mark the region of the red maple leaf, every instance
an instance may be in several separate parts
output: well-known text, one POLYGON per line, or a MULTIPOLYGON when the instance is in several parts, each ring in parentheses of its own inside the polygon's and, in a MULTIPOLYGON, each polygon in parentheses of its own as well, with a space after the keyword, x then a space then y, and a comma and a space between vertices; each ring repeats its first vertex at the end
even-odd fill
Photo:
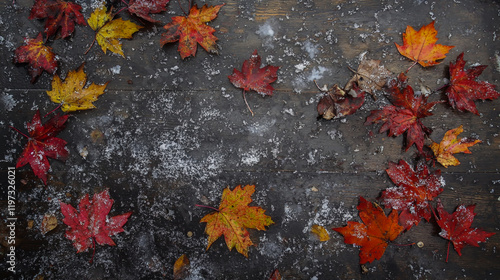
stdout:
POLYGON ((128 10, 130 13, 135 15, 150 22, 160 22, 148 16, 151 13, 158 13, 166 11, 166 6, 169 2, 169 0, 130 0, 128 6, 128 10))
POLYGON ((496 86, 484 81, 476 81, 477 78, 487 66, 485 65, 474 66, 465 71, 464 67, 466 63, 463 59, 464 53, 461 53, 457 58, 455 63, 450 63, 449 72, 450 70, 450 82, 445 92, 448 97, 449 104, 460 111, 469 111, 475 114, 479 115, 479 113, 474 102, 476 100, 485 100, 487 99, 492 100, 500 97, 500 92, 495 91, 495 87, 496 86))
POLYGON ((77 210, 69 204, 60 202, 61 211, 64 216, 63 223, 70 227, 66 232, 65 237, 73 242, 74 247, 77 249, 77 253, 85 251, 89 248, 94 248, 95 253, 95 242, 101 245, 105 245, 116 246, 115 242, 109 237, 124 231, 123 226, 127 221, 132 212, 129 212, 109 218, 107 216, 115 200, 110 199, 109 192, 107 189, 99 193, 94 194, 92 201, 89 201, 89 194, 86 194, 80 201, 77 210))
MULTIPOLYGON (((451 214, 445 210, 440 200, 438 200, 437 207, 437 211, 439 215, 439 219, 435 214, 437 223, 441 229, 440 236, 448 240, 453 244, 456 251, 461 257, 461 249, 466 245, 471 245, 479 248, 479 242, 485 242, 487 238, 495 234, 491 232, 487 232, 481 229, 475 228, 471 228, 472 223, 475 215, 474 211, 475 205, 471 205, 467 206, 463 205, 459 205, 455 211, 451 214)), ((448 251, 446 261, 448 263, 449 247, 449 243, 448 245, 448 251)))
POLYGON ((200 10, 195 4, 190 10, 188 15, 184 17, 180 16, 173 17, 171 22, 165 25, 164 27, 167 31, 163 33, 160 42, 162 46, 168 43, 179 42, 178 50, 182 59, 196 54, 197 46, 199 44, 208 52, 217 53, 216 42, 218 39, 213 34, 216 30, 206 24, 217 17, 219 11, 225 4, 221 5, 211 6, 204 5, 200 10))
POLYGON ((28 70, 31 76, 31 83, 34 83, 36 79, 44 70, 53 75, 56 71, 58 65, 55 54, 52 52, 52 48, 44 45, 43 38, 42 34, 40 32, 36 39, 25 38, 25 45, 19 47, 15 50, 14 63, 29 63, 29 67, 28 70))
POLYGON ((404 228, 398 224, 398 214, 396 210, 392 210, 388 217, 386 216, 382 208, 367 201, 362 197, 360 197, 360 201, 357 207, 359 211, 359 215, 363 223, 349 221, 346 227, 332 229, 344 235, 344 243, 360 246, 360 264, 373 261, 382 257, 389 242, 397 238, 404 228))
POLYGON ((413 89, 407 83, 407 78, 402 72, 397 79, 389 81, 389 90, 390 94, 389 98, 393 105, 387 105, 381 110, 373 110, 364 125, 368 125, 374 123, 383 123, 379 131, 381 133, 388 131, 388 136, 398 136, 406 132, 406 150, 414 144, 422 155, 425 137, 431 134, 432 130, 423 125, 420 119, 432 115, 430 111, 437 103, 441 103, 443 101, 427 102, 427 96, 421 95, 415 96, 413 89))
POLYGON ((244 61, 241 72, 235 68, 232 75, 228 76, 231 83, 235 86, 243 89, 243 96, 248 108, 253 116, 253 113, 248 104, 245 97, 245 91, 253 90, 264 96, 272 96, 274 88, 270 84, 277 80, 277 72, 279 68, 278 66, 274 66, 268 65, 260 68, 261 62, 261 58, 255 50, 249 59, 244 61))
POLYGON ((36 1, 31 10, 29 19, 42 19, 47 18, 44 31, 48 37, 49 37, 55 34, 60 27, 61 29, 61 37, 64 38, 69 37, 74 31, 75 27, 75 23, 82 25, 86 25, 85 19, 81 13, 82 7, 75 3, 58 0, 36 0, 36 1))
POLYGON ((441 183, 442 179, 440 169, 431 173, 424 162, 419 162, 414 170, 406 161, 400 159, 399 164, 390 162, 389 167, 386 171, 390 178, 398 187, 389 188, 382 192, 381 198, 386 208, 391 208, 401 212, 399 216, 399 222, 407 231, 414 225, 418 225, 421 218, 425 218, 428 222, 432 215, 428 201, 431 201, 442 192, 441 183))
POLYGON ((30 136, 25 135, 18 130, 12 127, 14 129, 29 139, 15 167, 19 168, 29 163, 36 176, 42 180, 46 185, 47 177, 47 173, 50 168, 48 157, 60 160, 65 161, 69 154, 68 150, 64 148, 67 143, 65 140, 55 137, 60 131, 64 129, 68 115, 57 115, 53 117, 43 125, 41 121, 40 113, 38 110, 32 119, 31 123, 27 123, 28 132, 30 136))

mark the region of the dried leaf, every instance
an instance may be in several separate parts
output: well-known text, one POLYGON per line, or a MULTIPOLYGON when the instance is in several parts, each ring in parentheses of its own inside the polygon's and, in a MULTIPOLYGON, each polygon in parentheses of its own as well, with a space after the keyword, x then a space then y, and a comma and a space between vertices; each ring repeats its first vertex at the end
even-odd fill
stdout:
POLYGON ((328 120, 336 118, 340 118, 354 113, 364 104, 365 98, 365 92, 360 90, 356 84, 353 84, 348 94, 343 90, 336 84, 327 92, 328 94, 321 98, 317 106, 317 110, 319 115, 324 119, 328 120), (350 93, 354 93, 356 96, 351 95, 350 93))
POLYGON ((278 269, 275 269, 269 278, 269 280, 281 280, 282 278, 282 277, 278 269))
POLYGON ((207 250, 220 236, 224 235, 226 244, 230 251, 236 246, 237 251, 248 258, 248 247, 253 244, 246 229, 251 229, 266 230, 265 227, 274 223, 270 217, 264 214, 265 210, 260 207, 250 206, 247 205, 252 202, 251 196, 255 190, 255 185, 246 185, 243 189, 239 185, 232 191, 228 188, 224 189, 220 205, 218 210, 203 217, 200 222, 207 222, 205 231, 209 236, 207 250))
POLYGON ((423 27, 417 32, 411 26, 407 26, 406 32, 403 35, 403 45, 401 46, 396 43, 395 44, 400 54, 414 61, 424 67, 435 65, 441 63, 436 60, 441 60, 445 58, 447 53, 455 46, 447 46, 436 43, 438 39, 436 36, 437 32, 434 26, 434 21, 423 27))
POLYGON ((171 22, 164 26, 167 31, 163 33, 160 42, 162 46, 168 43, 173 43, 179 41, 178 50, 182 59, 191 56, 195 56, 198 43, 208 52, 217 53, 216 42, 218 39, 213 34, 216 30, 206 24, 217 17, 219 11, 225 4, 221 5, 211 6, 204 5, 200 10, 195 4, 190 10, 189 15, 185 17, 179 16, 173 17, 171 22))
POLYGON ((188 258, 185 254, 182 254, 176 261, 174 265, 173 272, 173 274, 174 280, 178 280, 183 279, 189 275, 189 271, 190 262, 188 258))
POLYGON ((52 90, 47 92, 50 98, 53 102, 62 104, 62 110, 65 112, 70 112, 80 110, 85 110, 95 108, 92 102, 96 101, 98 97, 103 94, 107 84, 101 85, 97 85, 93 83, 86 88, 87 77, 83 70, 84 64, 83 64, 75 71, 70 71, 63 83, 59 77, 60 76, 55 75, 52 82, 52 90))
MULTIPOLYGON (((440 200, 438 200, 437 210, 439 217, 436 216, 436 221, 441 229, 440 236, 448 240, 453 244, 456 251, 461 257, 461 249, 466 245, 471 245, 479 248, 479 242, 485 242, 487 238, 495 234, 491 232, 487 232, 481 229, 475 228, 471 228, 472 223, 475 215, 474 211, 475 205, 471 205, 467 206, 463 205, 458 206, 456 210, 450 215, 444 208, 440 200)), ((448 252, 446 262, 448 261, 449 249, 448 247, 448 252)))
POLYGON ((53 35, 61 28, 61 37, 64 38, 68 37, 74 32, 75 24, 86 25, 85 19, 81 13, 82 7, 75 3, 58 0, 36 0, 30 12, 29 19, 42 19, 46 18, 44 33, 45 32, 48 38, 53 35))
POLYGON ((101 47, 104 53, 108 50, 114 53, 120 54, 124 58, 124 54, 122 49, 122 45, 119 39, 131 39, 133 34, 143 27, 129 21, 125 21, 120 18, 113 20, 113 16, 111 12, 107 13, 107 8, 103 5, 93 12, 88 20, 89 25, 96 33, 96 37, 95 39, 101 47))
POLYGON ((329 234, 326 229, 322 226, 315 224, 311 226, 311 232, 317 236, 321 242, 328 241, 330 238, 329 234))
POLYGON ((42 220, 42 221, 40 229, 41 233, 44 235, 48 232, 56 228, 58 224, 57 218, 52 214, 45 214, 42 220))
POLYGON ((464 69, 466 63, 463 59, 464 53, 461 53, 457 58, 456 63, 450 63, 449 71, 450 73, 450 82, 445 92, 448 98, 449 104, 460 111, 469 111, 475 114, 479 115, 479 113, 474 102, 476 100, 485 100, 487 99, 492 100, 500 97, 500 92, 496 91, 494 85, 484 81, 477 81, 477 78, 487 66, 483 65, 475 66, 471 67, 467 70, 464 69))
POLYGON ((381 208, 367 201, 362 197, 360 197, 360 202, 357 207, 359 211, 359 215, 363 223, 349 221, 346 227, 332 229, 340 233, 344 236, 344 242, 348 244, 352 244, 360 247, 360 264, 371 262, 382 257, 389 242, 397 238, 404 228, 398 224, 398 214, 396 210, 392 210, 388 217, 381 208))
POLYGON ((52 52, 52 48, 44 45, 43 38, 42 34, 40 32, 36 39, 25 38, 25 45, 19 47, 15 50, 14 63, 29 63, 28 71, 31 76, 31 83, 34 83, 39 75, 41 75, 44 70, 52 75, 56 72, 58 65, 56 55, 52 52))
POLYGON ((66 115, 60 116, 58 114, 42 125, 40 114, 38 110, 32 119, 31 123, 27 123, 27 127, 29 135, 28 142, 16 164, 16 168, 19 168, 29 163, 36 176, 42 180, 44 184, 46 184, 47 178, 47 173, 50 168, 48 157, 64 161, 65 161, 69 154, 68 150, 64 146, 68 143, 64 140, 54 136, 64 129, 68 116, 66 115))
POLYGON ((360 91, 365 91, 373 95, 375 91, 380 90, 383 88, 387 81, 387 79, 393 75, 393 73, 385 68, 383 65, 380 65, 381 61, 379 60, 370 60, 363 56, 361 60, 357 70, 351 79, 347 83, 344 89, 348 93, 353 87, 353 83, 358 84, 360 91))
POLYGON ((169 2, 169 0, 130 0, 128 4, 128 9, 129 13, 133 14, 141 18, 150 22, 156 23, 160 21, 155 20, 149 16, 150 13, 155 14, 166 11, 166 6, 169 2))
POLYGON ((440 169, 431 173, 424 162, 419 162, 414 170, 406 161, 400 160, 398 164, 390 162, 389 167, 386 171, 390 178, 395 183, 397 187, 389 188, 382 192, 381 198, 386 208, 391 208, 401 212, 399 216, 399 224, 403 226, 408 231, 413 225, 417 225, 423 217, 428 222, 432 215, 429 202, 443 191, 441 187, 443 180, 440 169))
POLYGON ((452 154, 459 153, 465 153, 470 154, 471 152, 468 148, 478 143, 480 143, 483 141, 476 139, 476 140, 464 138, 458 139, 457 136, 463 132, 463 127, 462 125, 457 128, 453 129, 446 132, 442 140, 439 144, 434 142, 430 146, 435 156, 437 161, 445 167, 458 165, 461 163, 452 154))

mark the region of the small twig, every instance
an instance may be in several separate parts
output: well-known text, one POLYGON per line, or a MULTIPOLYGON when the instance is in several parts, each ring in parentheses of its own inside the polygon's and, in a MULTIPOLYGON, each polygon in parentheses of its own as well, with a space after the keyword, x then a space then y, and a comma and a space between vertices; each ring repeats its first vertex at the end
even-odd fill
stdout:
POLYGON ((243 88, 243 97, 247 107, 251 113, 252 115, 253 117, 254 115, 254 113, 251 109, 246 99, 246 95, 245 94, 246 92, 243 88))
POLYGON ((405 246, 411 246, 417 243, 413 242, 414 243, 402 244, 390 243, 396 246, 404 247, 405 246))
POLYGON ((408 71, 418 63, 418 61, 413 61, 415 62, 411 65, 410 66, 405 72, 405 74, 409 72, 408 71))
POLYGON ((10 128, 16 131, 25 137, 29 139, 30 138, 32 138, 28 136, 22 132, 18 129, 14 127, 10 126, 9 125, 10 128))
POLYGON ((208 208, 216 211, 219 212, 219 210, 213 207, 209 206, 202 205, 196 204, 195 206, 199 207, 208 208))
POLYGON ((316 81, 317 80, 313 80, 313 81, 318 89, 319 90, 322 92, 328 92, 328 88, 327 90, 326 85, 322 88, 320 88, 316 81))
POLYGON ((127 7, 123 7, 123 8, 117 11, 113 16, 113 17, 117 15, 124 10, 127 10, 129 8, 127 7))

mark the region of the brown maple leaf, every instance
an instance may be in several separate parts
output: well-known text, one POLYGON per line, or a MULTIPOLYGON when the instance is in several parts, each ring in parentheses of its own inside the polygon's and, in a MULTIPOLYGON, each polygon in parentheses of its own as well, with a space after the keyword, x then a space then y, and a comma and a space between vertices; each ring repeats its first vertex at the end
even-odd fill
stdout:
POLYGON ((44 31, 48 37, 54 35, 58 29, 61 29, 61 37, 64 38, 68 37, 74 32, 75 24, 86 25, 85 19, 81 13, 82 6, 75 3, 58 0, 36 0, 30 12, 29 19, 42 19, 46 18, 45 27, 44 31))
POLYGON ((389 167, 386 171, 390 178, 398 187, 388 188, 382 192, 381 199, 386 208, 391 208, 401 212, 399 215, 399 223, 408 231, 413 225, 417 225, 423 217, 428 222, 432 215, 429 202, 443 191, 441 186, 443 180, 440 169, 431 173, 424 162, 419 162, 414 170, 406 161, 400 160, 398 164, 390 162, 389 167))
MULTIPOLYGON (((327 91, 327 95, 323 96, 320 100, 317 106, 317 110, 319 115, 323 118, 327 120, 335 118, 340 118, 354 113, 364 104, 365 98, 365 91, 360 90, 360 88, 354 83, 351 88, 347 93, 343 90, 336 84, 329 90, 327 91)), ((322 89, 318 87, 321 91, 322 89)))
POLYGON ((92 201, 89 200, 89 195, 87 194, 81 199, 78 206, 78 210, 69 204, 60 202, 61 211, 64 216, 63 223, 70 227, 66 231, 65 237, 73 242, 74 247, 77 249, 77 253, 85 251, 89 248, 94 248, 95 253, 95 242, 101 245, 105 245, 116 246, 115 242, 110 237, 124 231, 123 226, 127 221, 132 212, 128 212, 123 214, 112 217, 107 216, 111 210, 114 200, 110 198, 108 189, 98 193, 94 193, 92 201))
POLYGON ((468 148, 478 143, 481 143, 481 140, 475 139, 477 140, 464 138, 458 139, 457 136, 463 132, 463 127, 462 125, 457 128, 453 129, 446 132, 442 140, 439 144, 434 142, 430 146, 435 156, 437 161, 445 167, 458 165, 461 163, 452 154, 459 153, 465 153, 470 154, 471 152, 468 148))
POLYGON ((190 262, 188 257, 184 254, 178 258, 174 264, 173 271, 173 276, 174 280, 178 280, 185 279, 189 274, 190 262))
POLYGON ((235 247, 238 252, 248 258, 248 246, 254 245, 249 236, 247 229, 267 230, 265 227, 274 223, 270 217, 264 214, 265 210, 260 207, 250 206, 247 205, 252 202, 251 196, 255 191, 255 185, 246 185, 243 189, 239 185, 232 191, 228 188, 224 189, 222 196, 221 202, 218 209, 212 208, 217 211, 206 215, 199 221, 207 223, 205 231, 209 236, 207 250, 220 236, 224 235, 227 247, 231 250, 235 247))
MULTIPOLYGON (((436 36, 437 32, 434 26, 434 21, 423 27, 417 32, 411 26, 407 26, 406 32, 403 35, 403 45, 401 46, 396 43, 395 44, 399 52, 404 56, 410 59, 424 67, 435 65, 441 63, 437 61, 445 58, 450 49, 454 48, 454 46, 447 46, 436 43, 438 39, 436 36)), ((407 71, 413 66, 412 64, 407 71)))
MULTIPOLYGON (((456 210, 450 215, 444 208, 440 200, 438 200, 437 208, 436 208, 439 215, 435 217, 438 224, 441 229, 440 236, 448 240, 453 244, 456 251, 461 257, 461 249, 466 245, 478 247, 480 242, 485 242, 487 238, 495 234, 491 232, 487 232, 481 229, 475 228, 471 228, 472 223, 475 215, 474 211, 475 205, 471 205, 467 206, 463 205, 458 206, 456 210)), ((449 242, 448 244, 448 251, 446 261, 448 263, 449 249, 449 242)))
POLYGON ((352 89, 354 83, 358 85, 361 90, 369 93, 374 97, 374 92, 383 88, 387 81, 387 79, 394 74, 382 65, 380 65, 381 61, 377 60, 366 59, 366 56, 363 55, 357 70, 356 71, 350 68, 349 69, 355 73, 351 79, 347 83, 344 88, 345 91, 348 92, 352 89))
POLYGON ((376 259, 380 259, 384 253, 389 242, 395 240, 403 230, 403 227, 398 224, 398 214, 396 210, 392 210, 388 217, 386 216, 382 208, 367 201, 362 197, 360 197, 360 201, 357 207, 359 211, 359 215, 363 223, 349 221, 347 227, 335 228, 332 229, 344 235, 344 243, 360 246, 360 264, 374 261, 376 259))
POLYGON ((25 38, 25 45, 19 47, 15 50, 14 63, 29 63, 28 71, 31 76, 31 83, 34 83, 39 75, 41 75, 44 70, 53 75, 56 71, 58 66, 58 62, 56 56, 52 51, 52 48, 44 45, 43 37, 40 32, 36 39, 25 38))
POLYGON ((215 19, 219 11, 225 4, 221 5, 211 6, 204 5, 200 10, 195 4, 190 10, 188 15, 184 17, 180 16, 173 17, 171 22, 164 26, 167 32, 163 33, 160 42, 162 46, 168 43, 179 42, 178 50, 182 59, 191 56, 195 56, 198 43, 208 52, 217 53, 216 42, 218 39, 213 34, 216 30, 206 24, 215 19))
POLYGON ((47 158, 52 158, 64 161, 66 160, 69 154, 68 150, 65 147, 67 143, 65 140, 55 137, 58 133, 64 129, 68 116, 66 115, 61 116, 57 115, 53 117, 43 124, 42 123, 39 110, 37 111, 33 117, 31 123, 27 123, 27 127, 29 136, 22 133, 17 129, 13 128, 29 140, 17 162, 16 167, 17 169, 29 163, 36 176, 42 180, 45 185, 47 181, 47 174, 50 168, 50 164, 47 158))
POLYGON ((381 133, 388 131, 388 136, 397 136, 406 132, 406 150, 415 143, 419 153, 423 154, 424 140, 433 131, 422 124, 421 119, 426 117, 432 115, 431 110, 437 103, 441 103, 443 101, 427 102, 427 96, 421 95, 416 96, 412 88, 407 83, 407 78, 402 72, 397 79, 388 82, 390 95, 389 98, 393 105, 388 105, 380 110, 372 110, 364 125, 368 125, 374 123, 383 123, 379 131, 381 133))
POLYGON ((447 95, 449 104, 460 111, 469 111, 475 114, 479 115, 474 100, 485 100, 487 99, 492 100, 500 97, 500 92, 496 91, 494 85, 484 81, 477 81, 477 78, 487 66, 483 65, 473 66, 466 70, 464 68, 466 63, 463 59, 464 53, 461 53, 457 58, 455 63, 450 63, 449 71, 450 73, 450 82, 445 91, 446 95, 447 95))
POLYGON ((264 96, 272 96, 274 89, 270 84, 277 80, 277 72, 280 67, 268 65, 260 68, 261 62, 261 58, 255 50, 249 59, 244 61, 241 72, 235 68, 233 69, 233 73, 228 77, 231 83, 235 86, 243 89, 243 97, 247 106, 253 117, 254 113, 250 108, 246 100, 245 93, 251 89, 264 96))

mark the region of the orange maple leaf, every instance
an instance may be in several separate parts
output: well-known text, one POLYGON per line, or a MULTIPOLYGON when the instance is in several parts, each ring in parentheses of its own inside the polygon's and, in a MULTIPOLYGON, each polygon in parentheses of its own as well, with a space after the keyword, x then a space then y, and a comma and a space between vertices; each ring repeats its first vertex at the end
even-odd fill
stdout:
POLYGON ((230 250, 235 247, 238 252, 248 258, 248 247, 254 244, 249 237, 249 233, 245 228, 251 228, 261 230, 265 230, 265 226, 268 226, 274 223, 270 217, 264 214, 265 210, 260 207, 250 206, 247 205, 252 202, 251 196, 255 191, 255 185, 246 185, 243 189, 239 185, 232 191, 228 188, 224 189, 219 209, 214 209, 217 211, 206 215, 202 218, 200 222, 207 222, 205 231, 209 236, 207 249, 222 235, 224 235, 226 244, 230 250))
POLYGON ((404 228, 398 224, 398 215, 397 211, 393 209, 387 217, 382 208, 367 201, 362 197, 360 197, 360 201, 357 207, 359 211, 359 215, 363 223, 349 221, 347 226, 332 229, 344 235, 344 243, 360 246, 360 264, 373 261, 382 257, 389 242, 397 238, 404 228))
POLYGON ((173 17, 171 22, 163 27, 168 31, 162 34, 160 42, 162 46, 168 43, 179 42, 178 50, 182 59, 196 54, 197 44, 199 44, 208 52, 217 53, 216 42, 218 39, 213 34, 216 30, 206 24, 216 18, 221 7, 226 4, 220 4, 222 5, 210 6, 204 5, 200 10, 195 4, 191 9, 187 17, 179 16, 173 17))
POLYGON ((41 33, 39 33, 36 39, 26 38, 24 42, 26 44, 19 47, 15 50, 14 63, 29 63, 29 67, 28 70, 31 76, 31 83, 34 83, 39 75, 41 75, 44 70, 53 75, 54 75, 58 67, 58 63, 56 55, 52 52, 52 48, 44 45, 43 37, 41 33))
POLYGON ((434 27, 434 21, 423 27, 417 32, 411 26, 407 26, 406 32, 403 35, 403 45, 401 46, 396 43, 395 44, 400 54, 414 61, 424 67, 432 66, 441 63, 436 60, 441 60, 445 58, 450 49, 454 48, 454 46, 449 46, 438 44, 436 44, 438 38, 436 37, 437 33, 436 29, 434 27))
POLYGON ((462 125, 457 128, 453 129, 446 132, 442 140, 439 144, 434 142, 430 146, 436 157, 436 160, 440 163, 445 167, 458 165, 461 163, 452 154, 459 153, 465 153, 470 154, 471 152, 468 148, 478 143, 481 143, 482 141, 477 139, 475 140, 464 138, 458 139, 457 136, 463 132, 463 127, 462 125))

